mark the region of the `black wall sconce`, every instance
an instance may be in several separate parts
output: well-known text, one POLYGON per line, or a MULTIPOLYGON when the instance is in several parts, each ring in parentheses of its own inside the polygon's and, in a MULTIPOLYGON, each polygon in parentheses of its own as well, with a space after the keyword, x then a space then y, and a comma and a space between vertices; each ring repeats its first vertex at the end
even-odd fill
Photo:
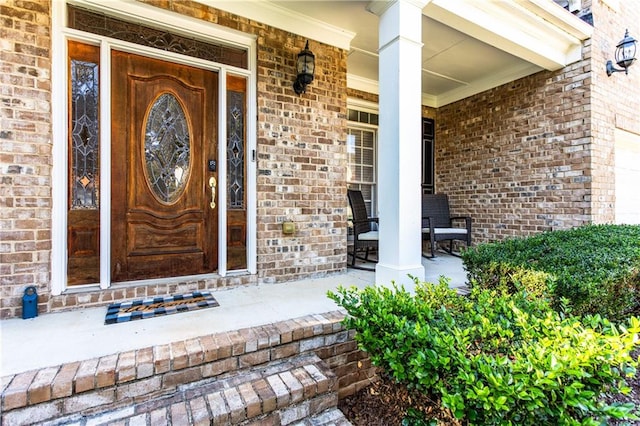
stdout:
POLYGON ((309 43, 307 39, 305 48, 298 54, 297 62, 296 66, 297 70, 297 76, 293 86, 295 93, 299 95, 302 93, 306 93, 306 86, 312 82, 314 78, 315 60, 315 56, 309 49, 309 43))
POLYGON ((637 40, 630 36, 627 28, 624 38, 616 45, 615 58, 617 65, 621 67, 621 69, 615 68, 611 60, 607 61, 606 67, 607 75, 610 76, 615 72, 624 72, 628 75, 628 68, 632 65, 635 60, 637 40))

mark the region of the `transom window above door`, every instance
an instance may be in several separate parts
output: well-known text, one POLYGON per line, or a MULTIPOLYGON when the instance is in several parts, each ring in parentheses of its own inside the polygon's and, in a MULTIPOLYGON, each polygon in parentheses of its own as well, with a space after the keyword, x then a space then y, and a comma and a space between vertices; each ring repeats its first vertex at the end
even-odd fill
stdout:
POLYGON ((67 10, 69 27, 74 29, 154 48, 209 61, 233 66, 244 69, 248 69, 248 54, 247 49, 229 46, 220 45, 202 41, 171 32, 149 27, 138 23, 128 22, 96 12, 68 5, 67 10))

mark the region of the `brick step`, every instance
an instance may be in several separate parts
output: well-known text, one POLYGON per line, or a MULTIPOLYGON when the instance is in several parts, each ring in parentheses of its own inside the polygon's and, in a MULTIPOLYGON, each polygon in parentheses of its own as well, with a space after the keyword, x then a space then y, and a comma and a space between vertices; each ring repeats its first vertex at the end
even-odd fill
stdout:
POLYGON ((259 368, 239 370, 221 377, 196 382, 181 386, 170 395, 163 395, 125 406, 109 406, 55 419, 41 423, 48 426, 63 425, 140 425, 153 424, 198 425, 202 424, 225 425, 286 425, 303 420, 337 407, 338 399, 335 389, 336 377, 316 355, 303 355, 283 361, 273 362, 259 368))
MULTIPOLYGON (((145 403, 150 407, 155 403, 166 405, 166 416, 178 416, 183 412, 190 413, 200 405, 213 415, 211 404, 203 395, 221 395, 227 405, 232 403, 226 400, 236 395, 230 389, 241 395, 239 386, 249 382, 255 394, 254 386, 270 377, 269 387, 296 376, 293 372, 303 377, 315 368, 332 383, 333 393, 319 394, 298 403, 287 411, 277 406, 278 413, 266 411, 261 406, 262 424, 268 424, 269 418, 276 418, 273 424, 281 424, 281 415, 286 419, 297 419, 297 413, 310 413, 329 408, 337 398, 352 394, 375 379, 376 372, 366 354, 358 350, 351 331, 345 330, 340 323, 344 313, 335 311, 229 332, 218 333, 184 341, 140 349, 26 372, 2 378, 0 385, 1 405, 0 423, 4 425, 45 424, 62 418, 81 424, 91 416, 127 416, 134 406, 141 414, 145 403)), ((145 412, 151 420, 154 411, 150 409, 145 412)), ((137 417, 132 417, 129 421, 137 422, 137 417)), ((89 420, 85 424, 100 424, 89 420)))
POLYGON ((315 415, 302 420, 298 422, 292 424, 292 426, 352 426, 352 424, 344 415, 338 408, 330 408, 321 413, 315 415))

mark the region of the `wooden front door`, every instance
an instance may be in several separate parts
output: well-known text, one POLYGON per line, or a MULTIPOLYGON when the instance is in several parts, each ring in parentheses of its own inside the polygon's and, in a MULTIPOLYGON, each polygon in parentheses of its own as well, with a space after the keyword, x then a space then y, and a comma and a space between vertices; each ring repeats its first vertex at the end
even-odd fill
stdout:
POLYGON ((217 173, 215 169, 216 151, 216 102, 217 73, 201 69, 122 52, 114 51, 112 55, 111 128, 112 137, 111 158, 112 169, 111 186, 111 276, 113 282, 208 273, 217 270, 217 173))

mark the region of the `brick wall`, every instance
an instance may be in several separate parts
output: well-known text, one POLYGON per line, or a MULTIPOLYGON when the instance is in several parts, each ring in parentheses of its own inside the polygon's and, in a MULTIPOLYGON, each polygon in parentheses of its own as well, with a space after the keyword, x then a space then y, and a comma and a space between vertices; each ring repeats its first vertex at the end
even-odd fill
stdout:
POLYGON ((472 214, 474 223, 473 241, 478 242, 580 225, 590 221, 590 187, 589 86, 584 81, 589 78, 589 61, 582 61, 555 73, 542 72, 438 109, 436 121, 436 191, 449 193, 454 213, 472 214))
POLYGON ((0 319, 18 315, 21 308, 21 296, 25 287, 34 285, 43 296, 40 301, 46 304, 50 275, 51 223, 51 157, 50 82, 50 5, 47 1, 5 0, 0 3, 0 192, 0 319))
MULTIPOLYGON (((615 196, 614 163, 615 129, 619 128, 640 135, 640 67, 637 63, 629 69, 629 74, 615 73, 610 77, 606 76, 605 65, 607 60, 613 60, 614 64, 616 44, 623 38, 626 28, 635 39, 640 39, 640 9, 636 2, 594 0, 591 5, 594 19, 594 31, 591 50, 592 62, 592 133, 594 141, 593 158, 593 195, 592 200, 594 221, 599 223, 613 222, 615 218, 615 196)), ((640 50, 636 56, 640 59, 640 50)))
POLYGON ((437 116, 437 109, 432 107, 425 106, 423 105, 421 109, 421 114, 423 118, 430 118, 435 120, 437 116))
MULTIPOLYGON (((258 138, 257 162, 258 172, 258 278, 265 282, 275 282, 339 271, 346 267, 346 52, 310 39, 310 48, 316 55, 315 79, 304 94, 297 96, 291 87, 295 77, 295 60, 307 39, 190 1, 148 1, 150 4, 257 36, 258 138), (281 223, 286 219, 296 223, 296 234, 289 236, 282 234, 281 223)), ((145 288, 130 288, 98 293, 72 294, 50 297, 51 219, 51 191, 50 58, 51 40, 50 3, 41 1, 9 0, 0 5, 2 23, 1 60, 2 124, 0 134, 2 189, 0 200, 3 212, 0 218, 1 294, 0 318, 21 316, 21 297, 25 286, 34 285, 38 288, 40 312, 89 304, 104 304, 114 299, 151 295, 145 288)), ((206 280, 206 288, 233 285, 219 280, 206 280)), ((202 282, 175 284, 178 289, 201 288, 202 282)))
POLYGON ((347 96, 350 98, 362 100, 370 102, 377 104, 379 101, 379 96, 376 94, 367 92, 360 90, 349 88, 347 88, 347 96))
POLYGON ((474 219, 474 242, 481 242, 594 223, 612 222, 614 218, 615 193, 614 166, 614 132, 616 127, 640 134, 640 123, 637 112, 640 108, 640 72, 632 69, 630 75, 617 74, 608 78, 605 71, 606 60, 613 58, 616 43, 623 37, 625 27, 629 28, 633 35, 640 34, 640 11, 627 2, 610 2, 583 0, 581 14, 592 12, 594 22, 594 35, 583 44, 583 59, 556 72, 541 72, 438 109, 436 115, 436 191, 450 193, 453 212, 472 215, 474 219), (618 4, 620 10, 611 9, 607 3, 618 4))
POLYGON ((590 105, 591 81, 590 44, 588 40, 583 47, 584 59, 555 72, 541 72, 440 108, 436 115, 436 191, 449 193, 453 212, 457 214, 469 214, 473 216, 473 238, 475 243, 581 225, 592 220, 591 193, 592 189, 590 105))

